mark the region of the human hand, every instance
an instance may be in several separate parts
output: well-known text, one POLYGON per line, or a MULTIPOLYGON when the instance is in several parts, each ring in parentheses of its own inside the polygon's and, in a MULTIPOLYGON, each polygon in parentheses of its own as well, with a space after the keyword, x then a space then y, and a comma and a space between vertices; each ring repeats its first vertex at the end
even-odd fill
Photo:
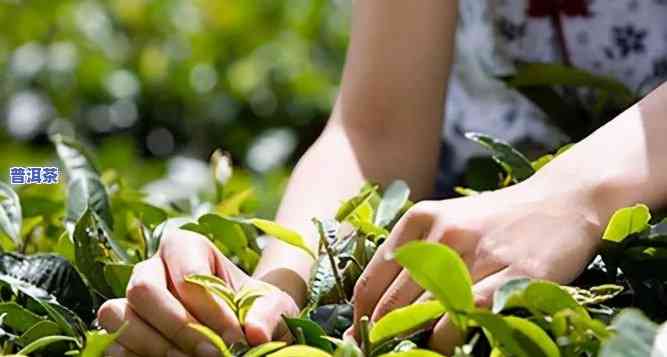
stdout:
POLYGON ((129 283, 126 298, 109 300, 102 305, 98 312, 99 323, 110 332, 117 331, 125 322, 128 326, 108 352, 112 356, 218 356, 219 352, 207 339, 188 325, 194 323, 205 325, 215 331, 229 344, 245 340, 252 346, 284 337, 288 332, 282 324, 282 315, 297 315, 298 307, 290 296, 277 288, 256 300, 247 315, 244 325, 240 325, 233 311, 218 297, 208 293, 204 288, 186 282, 185 278, 193 274, 213 274, 225 280, 234 290, 260 282, 248 276, 220 253, 207 239, 196 233, 183 230, 174 230, 165 235, 157 255, 136 265, 129 283))
MULTIPOLYGON (((429 298, 422 288, 410 279, 409 273, 392 260, 385 258, 396 249, 409 241, 421 239, 446 244, 457 251, 467 265, 474 283, 473 291, 477 305, 488 306, 491 302, 494 291, 509 280, 519 277, 529 277, 564 283, 569 283, 579 275, 592 257, 599 241, 600 226, 594 212, 588 211, 585 196, 578 194, 566 194, 548 197, 538 197, 536 189, 527 182, 504 190, 463 198, 440 201, 429 201, 416 204, 398 223, 385 243, 381 246, 357 283, 354 290, 355 324, 364 316, 369 316, 373 322, 392 310, 429 298)), ((449 354, 461 337, 445 317, 435 324, 430 343, 432 348, 449 354)))

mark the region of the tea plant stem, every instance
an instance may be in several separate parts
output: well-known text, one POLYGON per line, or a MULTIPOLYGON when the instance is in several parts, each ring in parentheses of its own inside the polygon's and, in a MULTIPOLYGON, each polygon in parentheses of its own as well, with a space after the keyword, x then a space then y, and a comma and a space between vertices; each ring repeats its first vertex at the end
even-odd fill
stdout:
POLYGON ((305 335, 302 328, 301 327, 297 327, 295 333, 296 331, 296 335, 295 337, 297 344, 302 345, 307 345, 305 335))
POLYGON ((369 320, 367 316, 363 316, 360 320, 360 337, 362 341, 362 350, 364 356, 371 356, 371 345, 369 337, 369 320))
POLYGON ((347 297, 344 291, 341 277, 339 273, 337 265, 335 261, 334 254, 330 246, 323 228, 322 222, 314 218, 313 219, 313 223, 317 226, 320 237, 320 242, 324 247, 330 263, 332 267, 332 270, 334 277, 338 294, 340 299, 347 302, 347 297))

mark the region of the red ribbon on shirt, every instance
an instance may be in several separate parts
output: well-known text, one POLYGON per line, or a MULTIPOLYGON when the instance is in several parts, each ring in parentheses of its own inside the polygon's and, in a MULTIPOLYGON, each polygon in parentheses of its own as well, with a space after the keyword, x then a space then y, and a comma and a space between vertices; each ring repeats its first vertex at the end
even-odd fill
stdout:
POLYGON ((565 14, 567 16, 578 16, 589 17, 591 14, 587 0, 529 0, 529 6, 527 12, 528 16, 535 17, 546 17, 561 13, 565 14))

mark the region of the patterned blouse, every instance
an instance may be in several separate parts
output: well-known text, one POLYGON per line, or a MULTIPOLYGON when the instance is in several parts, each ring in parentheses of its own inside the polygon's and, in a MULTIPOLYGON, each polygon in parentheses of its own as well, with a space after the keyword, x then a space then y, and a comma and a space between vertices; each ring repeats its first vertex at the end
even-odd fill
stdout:
POLYGON ((464 137, 464 132, 475 131, 486 133, 510 142, 527 141, 541 143, 549 150, 568 142, 568 138, 546 123, 540 110, 517 92, 508 88, 496 78, 513 73, 515 61, 565 63, 597 74, 610 76, 625 83, 630 89, 645 93, 667 79, 667 0, 460 0, 455 59, 450 80, 446 109, 441 171, 438 181, 438 189, 441 195, 450 195, 452 186, 469 158, 485 154, 484 150, 464 137))

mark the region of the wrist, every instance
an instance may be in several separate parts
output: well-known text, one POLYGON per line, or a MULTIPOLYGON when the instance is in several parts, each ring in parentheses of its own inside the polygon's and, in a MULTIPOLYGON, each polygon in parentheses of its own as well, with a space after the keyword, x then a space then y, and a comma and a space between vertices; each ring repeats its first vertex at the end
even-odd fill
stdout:
POLYGON ((601 235, 609 219, 616 210, 637 203, 637 198, 626 187, 630 184, 621 177, 600 175, 596 173, 589 176, 585 170, 571 171, 554 165, 550 167, 546 167, 539 171, 532 177, 518 185, 516 187, 530 197, 547 202, 547 204, 577 213, 598 228, 595 230, 601 235))
POLYGON ((294 301, 297 306, 302 307, 305 302, 305 298, 307 291, 307 284, 301 276, 295 271, 285 268, 275 268, 277 269, 268 270, 257 273, 253 275, 253 278, 272 285, 289 295, 294 301))

